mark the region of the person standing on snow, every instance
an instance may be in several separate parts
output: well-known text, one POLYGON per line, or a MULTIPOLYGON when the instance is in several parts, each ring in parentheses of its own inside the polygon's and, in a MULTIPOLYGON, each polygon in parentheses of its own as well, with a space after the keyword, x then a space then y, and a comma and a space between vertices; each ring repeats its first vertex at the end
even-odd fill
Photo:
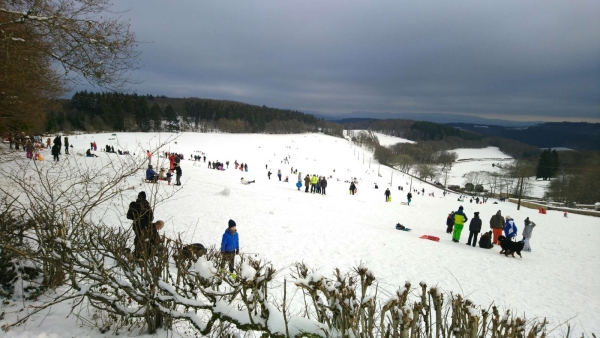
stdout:
POLYGON ((314 173, 310 180, 311 186, 311 193, 315 193, 316 191, 316 186, 318 182, 318 178, 314 173))
POLYGON ((479 212, 475 212, 474 217, 471 221, 469 225, 469 229, 470 233, 468 239, 467 245, 471 245, 471 239, 472 241, 472 246, 475 247, 477 243, 477 241, 478 235, 481 230, 482 222, 480 218, 479 217, 479 212))
POLYGON ((304 179, 305 187, 305 193, 308 193, 309 191, 310 182, 310 178, 308 174, 307 174, 304 179))
POLYGON ((148 258, 152 250, 152 245, 158 234, 151 227, 154 215, 153 216, 153 211, 149 203, 146 198, 146 193, 142 190, 138 195, 136 201, 130 203, 128 212, 127 213, 127 219, 133 220, 133 230, 135 235, 134 242, 134 256, 138 258, 148 258))
POLYGON ((326 193, 327 181, 325 177, 323 177, 321 181, 321 193, 322 195, 326 195, 326 193))
POLYGON ((531 252, 530 241, 532 235, 532 231, 536 224, 528 219, 530 218, 528 217, 524 220, 525 226, 523 233, 524 251, 529 252, 531 252))
POLYGON ((446 222, 447 227, 446 232, 447 233, 449 234, 452 233, 454 224, 454 211, 452 211, 448 216, 446 222))
POLYGON ((282 174, 280 169, 278 169, 278 173, 277 174, 279 181, 281 181, 282 174))
POLYGON ((180 177, 181 179, 182 174, 182 170, 179 163, 176 163, 175 165, 176 181, 175 185, 180 186, 181 186, 180 177))
POLYGON ((454 214, 454 228, 452 237, 452 241, 457 243, 459 242, 462 230, 463 230, 464 224, 468 219, 466 215, 464 214, 463 210, 463 206, 460 206, 458 212, 457 210, 454 214))
POLYGON ((356 190, 356 187, 354 181, 352 181, 349 188, 351 196, 352 195, 354 195, 356 190))
POLYGON ((408 192, 407 197, 407 203, 409 206, 412 198, 412 196, 411 192, 408 192))
POLYGON ((502 235, 502 231, 505 224, 505 220, 503 216, 501 214, 501 210, 498 210, 498 211, 495 215, 491 217, 490 222, 490 227, 493 233, 493 244, 499 245, 498 237, 502 235))
POLYGON ((390 190, 388 187, 384 193, 385 197, 385 201, 388 202, 389 202, 391 194, 390 190))
POLYGON ((267 174, 268 176, 269 181, 272 174, 270 170, 269 170, 267 174))
POLYGON ((60 147, 58 144, 54 144, 51 149, 51 154, 53 155, 53 159, 56 163, 57 162, 59 161, 60 147))
POLYGON ((506 219, 506 221, 504 227, 504 229, 505 237, 509 239, 509 240, 513 240, 515 239, 517 234, 517 230, 518 230, 515 224, 513 219, 509 216, 507 214, 506 219))
POLYGON ((230 274, 234 272, 234 265, 235 255, 239 254, 239 237, 238 235, 235 221, 230 219, 228 223, 228 228, 222 236, 221 249, 222 260, 221 261, 220 267, 222 270, 227 262, 228 264, 230 274))
POLYGON ((65 136, 64 139, 65 154, 69 154, 69 141, 67 136, 65 136))

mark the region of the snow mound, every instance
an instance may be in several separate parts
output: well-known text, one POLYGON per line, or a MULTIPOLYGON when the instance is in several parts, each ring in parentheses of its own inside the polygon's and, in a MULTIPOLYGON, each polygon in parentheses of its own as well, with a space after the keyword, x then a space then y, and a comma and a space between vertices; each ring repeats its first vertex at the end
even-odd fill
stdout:
POLYGON ((241 278, 244 280, 253 280, 256 273, 256 270, 249 265, 245 262, 244 262, 241 267, 241 278))
POLYGON ((219 195, 225 196, 229 196, 233 194, 232 193, 230 189, 228 188, 226 188, 220 192, 219 191, 219 195))

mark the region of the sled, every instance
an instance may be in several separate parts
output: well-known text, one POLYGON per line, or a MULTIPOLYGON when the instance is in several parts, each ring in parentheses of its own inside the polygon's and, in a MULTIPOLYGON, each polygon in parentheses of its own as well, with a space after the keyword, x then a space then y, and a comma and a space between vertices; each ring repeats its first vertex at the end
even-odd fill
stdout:
POLYGON ((392 196, 389 196, 387 202, 392 202, 392 196))
POLYGON ((423 235, 418 238, 425 239, 426 239, 434 241, 439 242, 440 239, 438 237, 429 235, 423 235))
POLYGON ((296 185, 296 186, 299 190, 302 186, 302 183, 301 182, 297 182, 296 185))

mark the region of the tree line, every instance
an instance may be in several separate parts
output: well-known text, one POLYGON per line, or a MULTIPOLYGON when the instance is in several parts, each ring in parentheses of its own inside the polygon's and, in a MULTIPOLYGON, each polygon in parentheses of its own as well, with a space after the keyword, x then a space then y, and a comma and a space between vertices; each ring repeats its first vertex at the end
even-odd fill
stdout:
POLYGON ((279 109, 230 101, 205 99, 180 99, 161 96, 130 94, 115 92, 98 93, 83 91, 75 93, 70 100, 63 100, 61 108, 50 112, 46 118, 46 132, 79 130, 86 131, 139 131, 143 132, 156 131, 174 131, 187 130, 204 132, 216 130, 235 133, 297 133, 318 131, 331 135, 342 137, 342 126, 298 111, 279 109))
POLYGON ((526 144, 510 139, 494 137, 488 137, 469 131, 463 130, 449 126, 430 122, 387 119, 389 120, 367 120, 344 124, 344 129, 366 129, 392 136, 403 138, 423 144, 428 141, 436 142, 432 145, 422 146, 426 148, 433 146, 437 151, 459 148, 485 148, 490 146, 497 147, 504 153, 515 158, 537 159, 540 153, 539 147, 526 144))

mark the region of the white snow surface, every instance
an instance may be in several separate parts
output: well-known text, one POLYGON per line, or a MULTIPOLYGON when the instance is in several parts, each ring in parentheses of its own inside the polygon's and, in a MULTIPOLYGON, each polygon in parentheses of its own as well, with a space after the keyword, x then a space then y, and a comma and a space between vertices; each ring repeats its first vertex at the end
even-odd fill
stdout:
MULTIPOLYGON (((489 218, 499 210, 512 216, 521 234, 524 219, 528 217, 537 224, 531 240, 532 252, 523 252, 523 258, 509 258, 499 255, 500 247, 487 250, 465 245, 468 235, 468 224, 463 231, 460 243, 453 243, 445 230, 446 215, 461 205, 454 193, 442 198, 442 191, 426 183, 413 179, 413 188, 435 193, 436 198, 414 194, 410 207, 404 204, 410 177, 381 165, 379 178, 376 166, 358 159, 354 153, 358 150, 346 140, 319 134, 273 135, 255 134, 183 133, 164 150, 184 153, 182 186, 142 183, 143 171, 129 182, 135 189, 123 199, 115 202, 122 212, 108 213, 103 221, 106 225, 129 226, 125 214, 127 204, 141 191, 157 187, 166 191, 176 190, 176 196, 155 208, 155 219, 166 220, 163 232, 170 236, 180 235, 187 242, 218 246, 230 218, 236 221, 242 254, 251 254, 271 261, 276 269, 283 269, 279 276, 289 278, 289 265, 302 261, 315 270, 312 278, 332 277, 335 266, 346 272, 362 263, 372 272, 384 293, 379 299, 391 297, 407 280, 417 287, 420 280, 447 292, 462 293, 476 304, 486 307, 493 303, 503 309, 509 309, 528 318, 548 318, 554 326, 571 318, 576 331, 600 332, 600 297, 600 270, 594 268, 600 258, 600 223, 597 218, 573 214, 564 219, 561 212, 549 211, 545 216, 532 209, 522 208, 517 212, 515 203, 490 201, 483 205, 462 203, 469 220, 477 210, 483 220, 483 230, 489 230, 489 218), (327 196, 311 194, 296 189, 297 174, 290 174, 290 167, 298 168, 303 174, 333 175, 328 181, 327 196), (222 171, 208 169, 206 163, 190 161, 189 155, 203 150, 208 160, 230 161, 229 169, 222 171), (347 179, 358 178, 358 194, 349 195, 347 179), (249 173, 233 169, 235 160, 248 164, 249 173), (275 173, 281 168, 283 174, 282 183, 274 175, 267 179, 267 168, 275 173), (385 187, 391 187, 393 202, 385 203, 385 187), (398 222, 413 230, 409 232, 395 230, 394 225, 398 222), (424 234, 440 237, 439 243, 420 238, 424 234), (241 177, 257 182, 249 185, 240 184, 241 177), (281 163, 287 155, 290 164, 281 163), (400 184, 406 188, 401 192, 397 188, 400 184), (283 182, 287 175, 290 183, 283 182)), ((71 304, 53 306, 50 315, 40 314, 27 324, 2 334, 6 337, 102 337, 100 331, 81 326, 73 316, 65 319, 71 304)), ((82 153, 94 139, 100 148, 107 144, 133 150, 139 141, 147 149, 171 135, 150 133, 119 133, 70 136, 68 141, 76 147, 72 153, 82 153)), ((508 158, 495 148, 458 151, 461 158, 508 158)), ((468 161, 456 165, 451 173, 490 169, 480 161, 468 161)), ((21 302, 0 306, 7 314, 2 324, 17 317, 21 302)), ((96 152, 98 158, 76 158, 93 166, 119 155, 96 152)), ((196 272, 208 275, 214 273, 214 266, 200 260, 195 265, 196 272)), ((151 159, 156 166, 167 166, 166 161, 156 155, 151 159)), ((43 165, 51 165, 52 155, 45 149, 43 165)), ((296 292, 294 283, 288 283, 288 292, 296 292)), ((291 323, 303 323, 304 319, 293 319, 291 323)))
POLYGON ((485 148, 476 149, 466 148, 460 148, 451 150, 449 151, 457 153, 458 157, 458 161, 471 159, 475 159, 479 160, 484 159, 512 159, 511 156, 507 155, 503 153, 496 147, 489 147, 485 148))

